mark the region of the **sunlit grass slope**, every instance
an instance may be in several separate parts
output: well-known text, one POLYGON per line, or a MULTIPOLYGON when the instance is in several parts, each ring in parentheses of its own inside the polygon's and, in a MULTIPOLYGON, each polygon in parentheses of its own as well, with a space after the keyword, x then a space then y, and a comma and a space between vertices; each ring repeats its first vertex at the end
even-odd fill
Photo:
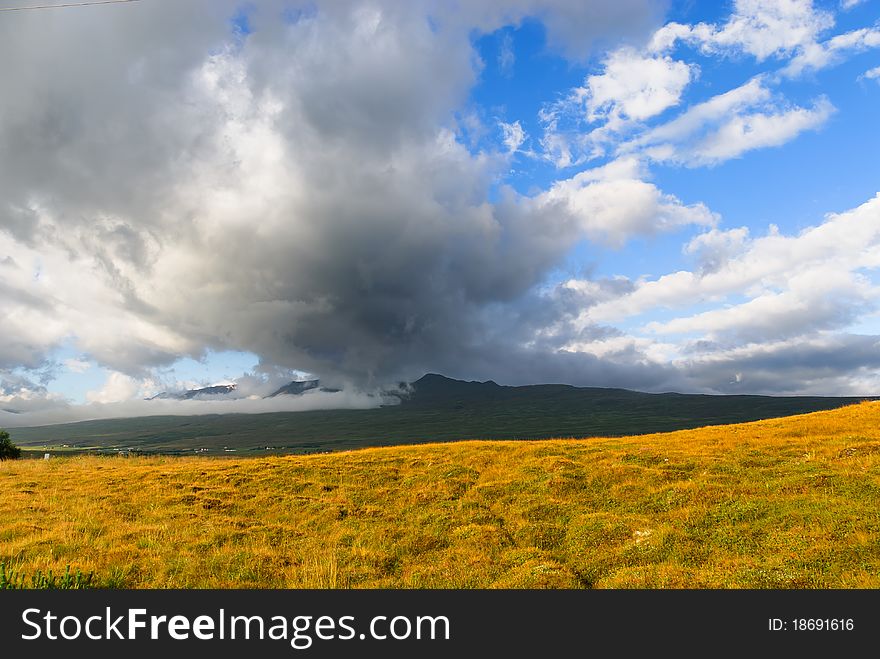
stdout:
POLYGON ((750 423, 627 438, 522 442, 468 442, 373 449, 325 455, 240 459, 204 458, 79 458, 9 462, 0 464, 0 561, 24 573, 72 568, 95 572, 95 584, 116 587, 772 587, 880 587, 880 403, 865 403, 832 411, 750 423))

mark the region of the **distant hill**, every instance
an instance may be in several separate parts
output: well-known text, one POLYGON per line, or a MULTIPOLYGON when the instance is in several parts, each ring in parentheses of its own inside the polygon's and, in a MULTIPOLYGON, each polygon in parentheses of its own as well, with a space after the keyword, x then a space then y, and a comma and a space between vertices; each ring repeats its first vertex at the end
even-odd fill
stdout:
POLYGON ((67 443, 71 448, 112 450, 125 449, 176 454, 197 451, 220 454, 228 452, 299 453, 466 439, 540 439, 547 438, 634 435, 764 419, 836 408, 859 402, 865 398, 741 396, 737 395, 651 394, 619 389, 574 387, 567 385, 502 386, 492 382, 464 382, 429 373, 398 395, 401 404, 372 409, 185 416, 164 416, 102 420, 13 430, 13 441, 22 446, 59 446, 67 443))

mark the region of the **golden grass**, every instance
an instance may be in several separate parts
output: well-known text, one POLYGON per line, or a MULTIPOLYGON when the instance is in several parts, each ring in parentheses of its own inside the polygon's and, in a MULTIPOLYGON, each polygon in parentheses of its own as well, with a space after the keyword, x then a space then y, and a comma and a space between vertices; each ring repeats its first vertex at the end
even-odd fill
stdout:
POLYGON ((72 567, 94 572, 97 584, 112 587, 156 588, 313 587, 452 587, 724 587, 880 587, 880 403, 866 403, 837 410, 759 422, 626 438, 521 442, 468 442, 373 449, 315 456, 238 459, 85 457, 0 463, 0 561, 24 573, 72 567))

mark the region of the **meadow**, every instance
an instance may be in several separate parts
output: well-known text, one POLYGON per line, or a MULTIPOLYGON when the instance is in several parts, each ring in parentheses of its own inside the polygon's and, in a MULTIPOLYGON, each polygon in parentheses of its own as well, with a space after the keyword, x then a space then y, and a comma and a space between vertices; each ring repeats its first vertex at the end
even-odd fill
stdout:
POLYGON ((17 574, 63 574, 67 568, 91 575, 91 586, 126 588, 880 588, 880 402, 867 402, 835 410, 755 422, 629 437, 528 441, 478 441, 377 448, 317 455, 240 458, 82 456, 0 462, 0 563, 17 574))

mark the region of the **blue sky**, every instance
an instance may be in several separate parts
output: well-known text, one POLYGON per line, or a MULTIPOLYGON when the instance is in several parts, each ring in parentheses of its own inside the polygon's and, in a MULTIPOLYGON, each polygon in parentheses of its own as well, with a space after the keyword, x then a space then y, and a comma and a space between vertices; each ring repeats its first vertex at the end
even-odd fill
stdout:
MULTIPOLYGON (((870 50, 798 80, 781 82, 778 89, 793 102, 806 102, 820 94, 829 95, 838 111, 819 130, 805 133, 779 147, 757 149, 747 154, 709 167, 687 167, 659 164, 651 168, 651 180, 686 203, 702 202, 722 217, 722 224, 731 227, 745 226, 758 236, 773 223, 783 232, 796 232, 820 222, 825 213, 854 207, 876 193, 880 176, 880 131, 870 129, 876 124, 880 86, 858 78, 865 70, 877 65, 879 52, 870 50)), ((539 109, 602 68, 601 61, 572 62, 548 49, 542 23, 530 19, 517 27, 508 27, 475 39, 484 68, 469 99, 478 111, 507 122, 518 121, 534 142, 541 134, 539 109), (514 54, 504 61, 504 51, 514 54)), ((637 277, 668 272, 688 265, 681 252, 682 233, 636 238, 623 250, 609 251, 586 240, 573 250, 559 272, 552 272, 550 280, 588 268, 596 275, 637 277)), ((655 122, 676 116, 686 104, 695 104, 740 85, 759 73, 771 74, 780 68, 780 60, 772 57, 762 62, 740 53, 723 56, 701 54, 699 48, 684 48, 678 54, 699 66, 700 76, 682 94, 681 101, 656 117, 655 122)), ((560 177, 585 167, 558 168, 552 163, 519 153, 504 181, 525 195, 548 186, 560 177)), ((672 3, 667 20, 695 23, 723 21, 729 6, 723 3, 672 3)), ((847 12, 835 12, 836 30, 843 32, 877 24, 880 13, 875 3, 864 3, 847 12)), ((816 4, 831 12, 840 8, 837 3, 816 4)), ((611 158, 599 159, 590 164, 602 164, 611 158)), ((664 315, 656 309, 650 319, 664 315)))
POLYGON ((6 137, 0 217, 0 305, 11 326, 0 354, 0 403, 20 420, 80 418, 166 390, 235 382, 252 398, 291 378, 316 376, 363 393, 429 372, 518 384, 536 381, 716 393, 876 394, 880 384, 880 324, 877 313, 880 236, 880 3, 873 0, 737 0, 729 2, 599 2, 446 3, 194 2, 184 7, 146 1, 131 7, 7 17, 0 26, 0 54, 24 63, 0 109, 0 137, 6 137), (40 65, 43 57, 63 62, 54 71, 40 65))

